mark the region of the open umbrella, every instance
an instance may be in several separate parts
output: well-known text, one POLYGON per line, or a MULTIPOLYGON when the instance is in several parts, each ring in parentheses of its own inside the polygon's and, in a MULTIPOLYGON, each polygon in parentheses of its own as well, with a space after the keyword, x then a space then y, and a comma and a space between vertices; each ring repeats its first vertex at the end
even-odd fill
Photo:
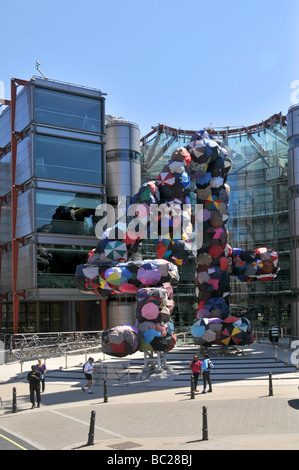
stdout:
POLYGON ((99 288, 105 290, 112 290, 114 289, 110 286, 108 284, 105 278, 101 277, 103 276, 101 274, 99 277, 99 288))
POLYGON ((222 330, 221 335, 221 343, 225 344, 227 346, 240 344, 242 341, 244 337, 244 333, 238 328, 234 325, 233 324, 229 324, 222 330))
POLYGON ((126 244, 121 241, 111 241, 109 242, 108 242, 104 250, 105 254, 106 257, 114 261, 126 261, 127 259, 127 248, 126 244))
POLYGON ((163 186, 161 185, 172 186, 175 182, 175 178, 171 173, 161 172, 158 177, 156 181, 158 187, 163 186))
POLYGON ((169 168, 171 173, 177 173, 181 174, 185 171, 185 167, 183 162, 175 161, 173 161, 170 165, 169 163, 169 168))
POLYGON ((206 301, 204 305, 204 308, 207 308, 208 310, 215 309, 221 309, 222 306, 224 302, 222 298, 220 297, 211 297, 207 300, 206 301))
POLYGON ((143 337, 144 341, 148 344, 152 344, 151 343, 156 336, 161 336, 161 332, 155 329, 151 328, 144 333, 143 337))
POLYGON ((205 340, 208 343, 214 342, 216 337, 216 333, 213 331, 209 329, 202 335, 202 337, 201 338, 205 340))
POLYGON ((218 197, 219 196, 210 195, 207 199, 204 205, 204 207, 210 210, 217 210, 221 201, 218 197))
POLYGON ((159 314, 159 308, 156 304, 152 303, 148 303, 144 305, 141 310, 142 313, 142 317, 148 320, 153 320, 157 318, 159 314))
POLYGON ((239 321, 240 319, 240 318, 233 316, 228 316, 224 321, 223 319, 224 323, 234 323, 239 321))
POLYGON ((112 267, 114 268, 109 268, 105 273, 105 278, 107 282, 108 285, 113 288, 118 287, 119 287, 122 282, 121 275, 122 277, 122 272, 120 268, 118 267, 112 267))
POLYGON ((193 324, 193 326, 191 328, 191 334, 195 337, 202 337, 206 330, 205 325, 204 327, 201 323, 201 320, 200 320, 193 324))
POLYGON ((161 271, 158 269, 148 269, 140 268, 137 274, 137 278, 142 284, 147 285, 155 285, 160 281, 161 277, 161 271))

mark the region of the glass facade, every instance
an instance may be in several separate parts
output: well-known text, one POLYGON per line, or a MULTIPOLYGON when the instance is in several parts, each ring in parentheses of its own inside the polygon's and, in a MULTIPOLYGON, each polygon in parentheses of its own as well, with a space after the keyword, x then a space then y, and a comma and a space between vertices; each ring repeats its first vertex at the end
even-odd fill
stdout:
POLYGON ((102 202, 101 196, 64 191, 57 191, 36 189, 36 227, 38 232, 74 234, 84 236, 95 236, 95 226, 99 219, 95 214, 96 209, 102 202))
POLYGON ((92 247, 73 246, 46 244, 37 244, 37 270, 38 288, 76 288, 74 275, 77 265, 86 263, 88 253, 94 248, 92 247))
MULTIPOLYGON (((62 310, 63 304, 58 302, 35 302, 33 303, 30 302, 26 303, 20 303, 19 320, 19 332, 24 333, 37 332, 37 321, 39 324, 39 331, 46 332, 62 331, 62 310)), ((4 304, 3 309, 2 328, 1 332, 8 332, 13 330, 13 308, 12 304, 4 304)))
POLYGON ((35 87, 35 115, 34 117, 36 122, 50 125, 63 127, 95 133, 103 132, 102 111, 102 101, 74 94, 66 93, 49 89, 35 87))
POLYGON ((37 177, 55 180, 95 184, 99 185, 103 183, 102 168, 102 145, 97 143, 81 141, 70 139, 37 134, 35 137, 35 153, 36 175, 37 177))
MULTIPOLYGON (((288 205, 288 147, 286 126, 277 121, 273 121, 271 126, 246 132, 237 132, 229 134, 224 130, 219 136, 232 160, 232 169, 228 176, 227 182, 230 187, 229 218, 227 225, 229 236, 228 243, 233 247, 247 249, 266 246, 278 252, 281 271, 274 281, 243 283, 231 276, 231 290, 230 303, 232 312, 244 314, 261 327, 273 322, 288 328, 290 324, 290 243, 288 205)), ((155 179, 167 163, 175 149, 188 146, 193 131, 178 131, 162 126, 144 140, 141 151, 142 173, 142 182, 155 179)), ((175 293, 176 309, 176 322, 181 325, 190 325, 194 321, 197 304, 194 292, 195 262, 191 258, 187 264, 179 267, 181 281, 175 293)), ((147 240, 143 244, 144 255, 150 253, 152 257, 156 257, 154 244, 147 240)))
POLYGON ((1 145, 3 156, 0 160, 0 194, 11 209, 12 220, 16 222, 16 233, 21 232, 18 253, 12 252, 11 233, 11 223, 6 211, 0 211, 3 243, 7 243, 7 251, 0 259, 0 313, 0 331, 12 332, 51 331, 73 330, 83 327, 89 330, 92 325, 98 327, 100 317, 93 320, 99 309, 94 300, 90 302, 77 291, 75 283, 75 266, 86 262, 89 253, 96 243, 95 229, 98 219, 95 215, 96 209, 101 203, 105 193, 104 162, 105 122, 105 98, 102 91, 35 77, 16 95, 15 120, 11 119, 11 109, 7 108, 0 117, 1 145), (15 179, 11 181, 10 161, 11 157, 11 137, 14 130, 18 130, 24 139, 19 138, 16 155, 15 179), (18 204, 11 205, 11 183, 18 185, 23 191, 18 191, 18 204), (14 279, 17 279, 20 302, 12 295, 14 279), (6 272, 9 268, 10 277, 6 272))

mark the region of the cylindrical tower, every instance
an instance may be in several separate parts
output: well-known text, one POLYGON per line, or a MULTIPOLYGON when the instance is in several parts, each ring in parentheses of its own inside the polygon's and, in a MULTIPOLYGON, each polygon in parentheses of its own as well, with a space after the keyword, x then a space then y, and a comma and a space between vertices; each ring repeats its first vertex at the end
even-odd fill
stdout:
MULTIPOLYGON (((115 207, 115 221, 119 219, 124 214, 127 207, 131 202, 131 198, 138 192, 141 185, 140 143, 140 131, 138 125, 121 118, 112 118, 106 115, 106 183, 107 203, 115 207)), ((135 313, 136 303, 135 298, 128 295, 125 301, 114 301, 110 298, 107 306, 108 320, 108 327, 111 328, 118 325, 135 323, 135 313)), ((136 252, 131 258, 137 259, 138 255, 136 252)))
POLYGON ((108 329, 113 328, 119 325, 128 324, 134 325, 136 320, 135 321, 135 316, 136 302, 131 301, 125 302, 121 302, 117 300, 111 300, 109 302, 107 311, 108 315, 108 329))
POLYGON ((290 254, 291 287, 293 295, 291 302, 292 335, 299 336, 299 103, 289 108, 287 119, 288 140, 290 147, 288 151, 288 179, 289 203, 290 243, 291 241, 290 254))
POLYGON ((125 197, 128 203, 133 195, 137 193, 141 185, 140 145, 140 132, 139 127, 135 124, 120 118, 113 118, 106 123, 106 166, 107 188, 107 202, 113 205, 118 203, 118 197, 125 197))

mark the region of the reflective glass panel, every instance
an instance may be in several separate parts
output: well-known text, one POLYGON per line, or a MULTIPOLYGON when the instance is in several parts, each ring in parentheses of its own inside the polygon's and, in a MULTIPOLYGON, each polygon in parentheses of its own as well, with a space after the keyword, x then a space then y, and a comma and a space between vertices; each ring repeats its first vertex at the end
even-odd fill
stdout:
POLYGON ((95 236, 95 227, 100 217, 95 217, 95 211, 97 207, 102 201, 100 196, 70 192, 54 191, 37 189, 36 194, 36 223, 38 232, 74 234, 88 236, 95 236))
POLYGON ((38 288, 76 288, 75 277, 76 268, 78 265, 86 263, 89 253, 93 247, 66 246, 64 245, 45 245, 39 244, 37 247, 37 262, 38 284, 38 288))
POLYGON ((35 88, 35 121, 41 123, 87 131, 92 132, 102 133, 102 121, 101 117, 102 113, 101 108, 103 101, 77 95, 41 88, 35 88))
POLYGON ((36 144, 35 150, 36 160, 36 176, 43 178, 67 181, 74 181, 83 183, 102 184, 102 146, 100 144, 42 135, 36 134, 36 144))

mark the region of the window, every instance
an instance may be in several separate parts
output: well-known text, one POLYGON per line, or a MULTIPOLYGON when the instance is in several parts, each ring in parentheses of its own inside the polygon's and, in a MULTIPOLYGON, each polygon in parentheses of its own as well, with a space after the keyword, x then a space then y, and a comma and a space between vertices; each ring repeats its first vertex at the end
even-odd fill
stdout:
POLYGON ((102 148, 101 144, 48 136, 37 134, 36 137, 35 155, 36 161, 36 176, 38 177, 57 180, 96 184, 102 184, 102 148))
POLYGON ((39 244, 37 247, 37 266, 38 288, 76 288, 75 276, 76 268, 78 265, 86 263, 88 258, 88 254, 94 247, 67 246, 61 245, 46 245, 39 244))
POLYGON ((95 217, 95 211, 97 206, 101 204, 102 200, 101 196, 78 193, 46 190, 36 189, 36 226, 38 232, 57 233, 74 234, 88 236, 95 236, 95 227, 100 217, 95 217))
POLYGON ((140 155, 138 152, 126 150, 110 150, 106 152, 106 158, 109 159, 113 159, 122 160, 126 161, 131 160, 135 161, 140 162, 140 155))
POLYGON ((102 101, 95 99, 72 94, 37 87, 35 90, 35 121, 41 123, 91 132, 103 133, 102 112, 102 101))

